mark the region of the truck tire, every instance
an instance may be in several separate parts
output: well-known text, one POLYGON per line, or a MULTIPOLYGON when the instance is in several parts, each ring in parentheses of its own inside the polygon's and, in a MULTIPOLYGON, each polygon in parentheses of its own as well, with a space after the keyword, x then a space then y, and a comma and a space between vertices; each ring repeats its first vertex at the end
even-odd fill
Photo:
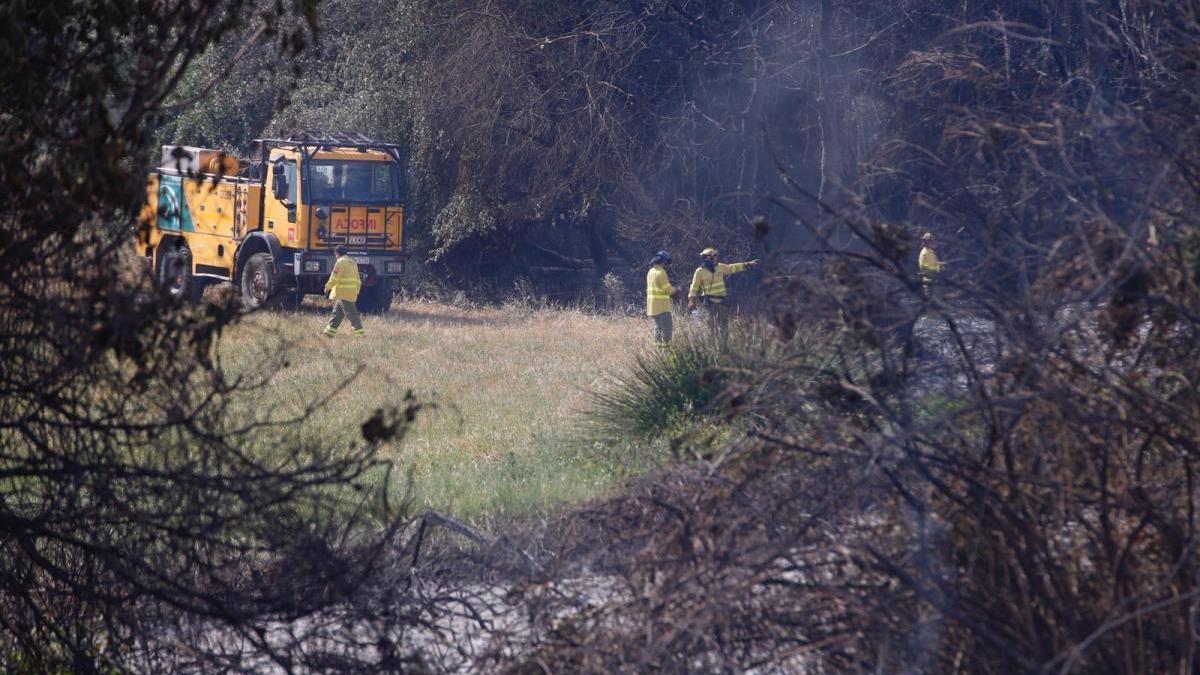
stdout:
POLYGON ((172 298, 194 303, 198 302, 203 291, 203 287, 193 275, 192 266, 192 258, 190 250, 185 246, 178 247, 167 245, 160 246, 156 257, 158 264, 158 270, 157 279, 160 287, 172 298))
POLYGON ((250 256, 242 267, 239 283, 244 308, 248 311, 254 311, 266 307, 278 293, 273 258, 270 254, 260 252, 250 256))
POLYGON ((393 297, 392 289, 389 282, 380 280, 373 286, 362 288, 357 299, 356 305, 360 312, 368 314, 384 314, 389 310, 393 297))

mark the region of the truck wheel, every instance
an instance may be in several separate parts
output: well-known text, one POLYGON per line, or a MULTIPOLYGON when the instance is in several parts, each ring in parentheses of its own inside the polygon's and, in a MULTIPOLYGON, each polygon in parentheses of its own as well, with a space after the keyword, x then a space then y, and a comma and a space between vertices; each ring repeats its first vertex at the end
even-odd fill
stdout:
POLYGON ((196 302, 203 289, 192 274, 192 259, 190 251, 186 246, 174 247, 160 247, 156 257, 158 261, 158 279, 159 285, 171 298, 196 302))
POLYGON ((254 311, 265 307, 277 292, 273 259, 272 255, 265 253, 255 253, 247 260, 242 269, 240 283, 243 306, 249 311, 254 311))
POLYGON ((357 307, 361 312, 369 314, 382 314, 387 312, 391 305, 393 297, 392 289, 389 282, 381 280, 373 286, 362 288, 356 302, 357 307))

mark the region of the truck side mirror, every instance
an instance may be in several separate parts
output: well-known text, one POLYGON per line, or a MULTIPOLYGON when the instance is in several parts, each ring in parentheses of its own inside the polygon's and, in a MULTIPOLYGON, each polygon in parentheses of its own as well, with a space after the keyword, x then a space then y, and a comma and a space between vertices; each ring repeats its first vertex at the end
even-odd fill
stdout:
POLYGON ((288 197, 288 189, 287 176, 283 169, 283 164, 275 165, 275 170, 273 174, 272 190, 275 198, 282 201, 286 201, 288 197))

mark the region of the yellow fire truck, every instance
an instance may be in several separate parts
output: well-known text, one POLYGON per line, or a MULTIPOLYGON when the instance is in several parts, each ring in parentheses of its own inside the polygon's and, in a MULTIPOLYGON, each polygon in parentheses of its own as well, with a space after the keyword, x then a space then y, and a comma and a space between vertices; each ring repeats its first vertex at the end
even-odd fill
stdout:
POLYGON ((247 161, 217 150, 183 146, 164 146, 160 165, 149 175, 148 200, 139 220, 138 251, 147 257, 161 286, 173 295, 197 301, 207 283, 226 280, 238 286, 246 308, 297 305, 305 294, 320 294, 334 262, 334 246, 347 245, 364 281, 357 304, 361 311, 382 313, 391 305, 394 283, 405 270, 403 167, 399 146, 376 142, 359 135, 305 133, 291 139, 256 139, 257 157, 247 161))

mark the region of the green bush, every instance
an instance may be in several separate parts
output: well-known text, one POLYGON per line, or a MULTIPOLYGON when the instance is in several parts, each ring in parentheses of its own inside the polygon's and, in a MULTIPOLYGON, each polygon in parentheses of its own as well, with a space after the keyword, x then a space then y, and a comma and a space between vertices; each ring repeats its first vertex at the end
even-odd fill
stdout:
POLYGON ((737 385, 751 365, 780 359, 794 351, 808 351, 808 335, 801 335, 783 342, 761 322, 735 322, 725 334, 707 330, 680 330, 669 347, 638 354, 628 372, 616 377, 613 386, 595 394, 594 404, 588 415, 594 431, 600 438, 623 438, 631 436, 647 439, 678 435, 725 424, 741 405, 743 394, 737 385))

